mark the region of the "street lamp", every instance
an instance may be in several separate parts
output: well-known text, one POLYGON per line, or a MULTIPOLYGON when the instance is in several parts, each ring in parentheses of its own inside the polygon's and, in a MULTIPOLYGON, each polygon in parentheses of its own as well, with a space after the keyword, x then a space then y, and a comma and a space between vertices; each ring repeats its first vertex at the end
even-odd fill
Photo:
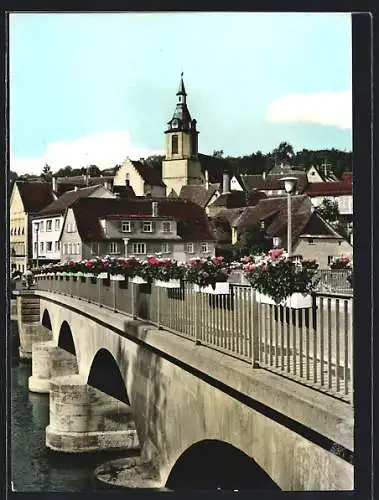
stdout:
POLYGON ((292 250, 292 229, 291 224, 292 226, 291 215, 291 196, 297 182, 297 178, 289 176, 288 177, 284 177, 278 180, 284 182, 284 187, 287 194, 287 248, 288 256, 291 256, 292 250))

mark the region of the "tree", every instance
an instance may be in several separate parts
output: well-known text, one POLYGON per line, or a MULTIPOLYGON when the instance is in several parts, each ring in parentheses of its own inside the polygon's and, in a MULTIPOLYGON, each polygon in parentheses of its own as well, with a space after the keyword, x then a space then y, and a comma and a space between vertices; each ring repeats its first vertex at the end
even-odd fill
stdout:
POLYGON ((60 177, 70 177, 72 176, 72 172, 73 170, 71 166, 66 166, 66 167, 59 169, 55 174, 55 176, 60 177))
POLYGON ((234 247, 234 258, 238 259, 246 255, 252 255, 257 253, 266 252, 272 247, 272 241, 270 238, 266 238, 265 231, 258 226, 256 226, 239 232, 237 238, 237 242, 234 247))
POLYGON ((51 181, 52 177, 52 172, 51 167, 47 164, 44 165, 44 166, 40 177, 45 181, 51 181))
POLYGON ((280 143, 278 147, 273 150, 271 154, 273 157, 275 161, 275 163, 282 163, 286 164, 291 163, 292 160, 294 156, 294 150, 292 146, 288 143, 284 141, 280 143))
POLYGON ((324 198, 321 204, 317 209, 317 211, 321 216, 323 218, 328 222, 330 223, 334 223, 338 221, 340 216, 338 205, 337 201, 333 201, 327 198, 324 198))
POLYGON ((214 150, 212 156, 216 158, 223 158, 224 154, 224 150, 214 150))

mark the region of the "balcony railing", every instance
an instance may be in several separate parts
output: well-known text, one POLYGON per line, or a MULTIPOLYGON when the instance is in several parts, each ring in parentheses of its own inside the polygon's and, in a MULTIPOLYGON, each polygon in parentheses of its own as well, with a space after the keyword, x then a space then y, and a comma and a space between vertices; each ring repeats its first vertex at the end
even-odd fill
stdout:
POLYGON ((254 289, 245 285, 231 285, 231 295, 209 295, 195 292, 188 283, 177 289, 167 289, 149 285, 143 285, 92 278, 45 276, 37 279, 38 289, 76 297, 146 321, 179 335, 241 359, 258 368, 269 370, 352 404, 353 392, 353 301, 352 296, 317 293, 313 295, 313 306, 305 309, 293 309, 281 306, 258 303, 254 289))

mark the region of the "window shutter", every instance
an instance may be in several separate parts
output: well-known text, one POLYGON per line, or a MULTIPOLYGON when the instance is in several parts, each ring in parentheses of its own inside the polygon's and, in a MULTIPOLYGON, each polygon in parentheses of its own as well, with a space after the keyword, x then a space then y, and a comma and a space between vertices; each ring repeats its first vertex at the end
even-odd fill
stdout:
POLYGON ((152 232, 155 232, 156 228, 156 223, 157 222, 153 221, 151 223, 152 228, 152 232))
POLYGON ((130 228, 132 232, 135 231, 135 223, 132 219, 132 221, 130 221, 130 228))

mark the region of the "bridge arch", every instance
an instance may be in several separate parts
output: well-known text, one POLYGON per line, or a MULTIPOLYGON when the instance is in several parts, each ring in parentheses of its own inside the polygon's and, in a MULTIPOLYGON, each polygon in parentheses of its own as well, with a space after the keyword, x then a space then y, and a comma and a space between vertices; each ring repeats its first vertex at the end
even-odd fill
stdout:
POLYGON ((97 352, 92 362, 87 380, 87 384, 125 403, 130 406, 130 402, 125 383, 116 360, 112 354, 105 348, 101 348, 97 352))
POLYGON ((70 326, 67 322, 68 321, 63 321, 63 322, 60 328, 58 339, 58 347, 60 347, 70 353, 76 356, 76 350, 74 341, 70 326))
POLYGON ((280 490, 280 488, 262 468, 250 457, 239 449, 224 441, 209 439, 198 442, 186 449, 176 461, 170 472, 166 484, 167 488, 175 490, 189 489, 196 490, 280 490))
POLYGON ((52 327, 50 315, 47 309, 45 309, 42 316, 42 326, 51 331, 52 331, 52 327))

